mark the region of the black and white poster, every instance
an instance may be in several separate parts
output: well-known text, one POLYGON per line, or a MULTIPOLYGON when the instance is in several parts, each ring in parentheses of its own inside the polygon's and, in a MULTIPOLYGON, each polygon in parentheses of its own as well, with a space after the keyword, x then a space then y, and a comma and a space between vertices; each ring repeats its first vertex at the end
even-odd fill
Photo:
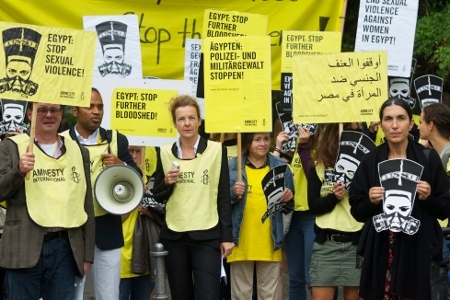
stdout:
POLYGON ((421 111, 425 107, 431 104, 435 103, 439 103, 442 101, 443 87, 443 79, 435 75, 427 74, 419 77, 414 80, 414 83, 417 95, 419 99, 420 107, 421 111))
POLYGON ((409 159, 391 159, 378 163, 378 169, 381 186, 385 188, 383 199, 383 213, 373 217, 373 223, 377 233, 386 230, 390 230, 394 232, 402 232, 411 235, 415 234, 419 229, 420 225, 420 220, 416 219, 411 215, 415 200, 417 181, 420 180, 423 170, 423 166, 409 159))
MULTIPOLYGON (((282 194, 285 189, 285 174, 288 167, 287 165, 281 165, 271 169, 264 177, 261 183, 262 185, 263 191, 267 201, 267 210, 264 214, 261 219, 263 224, 274 212, 278 211, 282 211, 286 209, 288 205, 288 202, 281 202, 281 198, 282 194)), ((283 214, 283 231, 286 233, 290 223, 292 216, 292 212, 287 214, 283 214)))
POLYGON ((143 74, 139 33, 138 16, 129 14, 129 15, 97 16, 83 16, 84 30, 96 31, 97 35, 97 44, 95 54, 94 81, 94 87, 97 78, 142 78, 143 74))
POLYGON ((333 182, 341 182, 348 188, 358 167, 363 156, 368 153, 376 147, 375 142, 366 135, 357 131, 343 131, 340 138, 338 155, 333 172, 335 177, 333 182))
POLYGON ((24 123, 26 113, 27 101, 14 100, 6 99, 1 99, 2 109, 2 118, 3 118, 0 122, 0 136, 7 133, 24 132, 28 130, 28 126, 24 123))

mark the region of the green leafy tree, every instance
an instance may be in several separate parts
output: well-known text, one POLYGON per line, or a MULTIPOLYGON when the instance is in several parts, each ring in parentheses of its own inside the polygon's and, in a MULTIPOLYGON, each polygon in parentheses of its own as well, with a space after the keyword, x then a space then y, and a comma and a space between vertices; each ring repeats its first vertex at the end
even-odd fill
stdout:
POLYGON ((418 65, 416 69, 416 73, 429 74, 434 74, 443 78, 446 90, 448 91, 450 86, 450 10, 450 4, 445 1, 434 1, 430 5, 427 1, 421 5, 422 16, 418 18, 415 37, 414 56, 418 61, 418 65))

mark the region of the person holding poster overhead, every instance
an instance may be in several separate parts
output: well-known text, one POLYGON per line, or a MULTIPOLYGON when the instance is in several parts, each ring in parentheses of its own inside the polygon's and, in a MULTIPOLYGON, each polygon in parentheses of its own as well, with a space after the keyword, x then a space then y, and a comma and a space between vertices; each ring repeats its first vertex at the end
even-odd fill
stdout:
MULTIPOLYGON (((97 89, 91 88, 90 107, 72 107, 72 112, 77 120, 75 126, 62 133, 65 136, 74 140, 83 145, 89 150, 91 162, 91 179, 93 187, 98 176, 103 169, 114 164, 123 164, 131 167, 141 174, 141 170, 134 162, 128 148, 128 141, 126 137, 115 130, 106 130, 100 126, 104 114, 102 97, 97 89)), ((95 263, 92 267, 91 272, 94 284, 94 290, 96 299, 114 300, 119 299, 120 269, 121 248, 124 244, 121 216, 112 214, 105 211, 100 205, 96 199, 94 199, 94 209, 96 226, 95 247, 95 263)), ((84 283, 85 278, 77 278, 76 294, 75 299, 82 299, 83 295, 84 283)))
POLYGON ((427 150, 421 145, 411 140, 408 135, 413 125, 412 110, 406 101, 390 97, 381 107, 379 115, 380 119, 380 128, 384 133, 386 142, 377 147, 363 158, 350 185, 350 198, 351 212, 355 219, 365 223, 357 253, 362 256, 359 295, 363 300, 396 299, 431 299, 430 276, 430 261, 442 261, 442 230, 436 218, 443 220, 448 217, 450 212, 449 183, 438 154, 433 150, 427 150), (420 166, 420 172, 412 171, 411 164, 420 166), (392 178, 397 185, 391 188, 392 178), (386 166, 393 170, 385 173, 386 166), (400 208, 397 203, 404 203, 400 208), (412 189, 406 190, 412 184, 412 189))
POLYGON ((221 257, 226 257, 231 253, 234 246, 232 239, 231 208, 229 194, 229 181, 226 148, 219 143, 206 140, 199 135, 198 130, 201 122, 199 105, 193 96, 181 95, 170 100, 170 109, 174 125, 179 133, 179 138, 175 143, 160 148, 153 192, 154 199, 160 202, 166 202, 166 223, 161 227, 160 241, 168 252, 166 259, 166 265, 172 300, 185 299, 217 299, 220 293, 221 257))
POLYGON ((28 119, 32 119, 31 109, 36 109, 35 131, 33 152, 29 151, 30 138, 26 133, 7 138, 0 143, 0 199, 6 200, 7 208, 6 220, 0 245, 0 266, 6 269, 6 284, 8 299, 38 299, 42 295, 43 299, 58 299, 73 300, 75 275, 84 275, 94 260, 94 241, 95 227, 90 175, 89 151, 71 140, 56 134, 63 114, 60 104, 36 103, 28 112, 28 119), (28 172, 30 179, 25 178, 28 172))
POLYGON ((229 161, 230 179, 230 189, 232 208, 233 232, 233 241, 236 246, 227 260, 230 264, 231 290, 232 299, 252 299, 254 270, 256 270, 257 286, 257 295, 259 300, 277 299, 280 263, 282 256, 281 248, 288 225, 284 226, 284 215, 290 215, 293 209, 293 197, 294 189, 292 173, 290 169, 283 160, 269 153, 270 145, 270 133, 244 133, 243 137, 242 150, 242 182, 239 178, 238 158, 234 158, 229 161), (265 175, 271 175, 274 169, 281 166, 285 167, 283 173, 272 176, 269 185, 275 187, 267 197, 264 181, 265 175), (281 178, 281 185, 276 184, 276 178, 281 178))

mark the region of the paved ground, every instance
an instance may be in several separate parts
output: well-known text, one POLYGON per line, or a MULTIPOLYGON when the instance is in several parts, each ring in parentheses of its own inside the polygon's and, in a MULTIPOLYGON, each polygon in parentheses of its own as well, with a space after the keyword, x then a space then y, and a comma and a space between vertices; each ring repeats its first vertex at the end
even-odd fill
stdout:
MULTIPOLYGON (((84 296, 84 300, 95 300, 94 292, 93 289, 92 280, 90 276, 88 273, 85 286, 84 296)), ((283 278, 283 299, 281 300, 289 300, 288 289, 288 278, 287 273, 284 273, 283 278)), ((342 289, 341 287, 339 290, 339 296, 338 300, 343 300, 343 296, 342 289)), ((308 300, 312 298, 311 297, 308 292, 308 300)), ((291 299, 294 300, 296 299, 291 299)))

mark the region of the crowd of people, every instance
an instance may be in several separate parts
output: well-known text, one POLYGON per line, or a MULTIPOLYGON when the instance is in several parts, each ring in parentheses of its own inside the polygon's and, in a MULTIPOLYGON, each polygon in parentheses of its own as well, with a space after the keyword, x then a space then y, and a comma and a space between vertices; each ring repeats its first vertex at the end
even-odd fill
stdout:
MULTIPOLYGON (((92 88, 90 108, 72 107, 72 113, 78 122, 68 130, 58 133, 63 114, 61 105, 44 103, 29 103, 26 113, 29 120, 36 118, 34 137, 20 131, 6 135, 0 143, 0 198, 7 211, 0 247, 0 265, 3 269, 7 299, 83 299, 86 272, 91 271, 96 299, 151 299, 155 279, 154 263, 149 253, 155 243, 160 242, 168 252, 165 261, 171 299, 281 299, 280 277, 285 264, 289 277, 289 299, 306 299, 309 292, 314 300, 336 300, 338 286, 343 287, 343 299, 432 299, 432 264, 444 265, 450 250, 440 227, 447 227, 450 214, 449 176, 450 164, 450 108, 440 102, 423 107, 417 128, 421 139, 420 144, 409 135, 414 125, 412 110, 406 101, 396 98, 388 98, 379 109, 379 122, 366 126, 371 133, 376 128, 384 133, 384 142, 364 154, 355 166, 351 157, 341 155, 342 131, 362 132, 360 123, 320 124, 314 134, 308 127, 300 126, 295 151, 285 151, 283 147, 290 137, 282 129, 271 142, 271 133, 243 133, 241 149, 237 149, 235 135, 216 141, 202 137, 199 131, 201 125, 200 108, 195 98, 185 95, 174 97, 170 103, 170 113, 179 137, 173 144, 151 148, 150 158, 145 157, 145 147, 129 145, 127 138, 119 132, 102 128, 103 100, 99 91, 92 88), (147 191, 138 207, 129 213, 118 215, 105 211, 93 192, 93 186, 101 171, 113 165, 126 165, 141 175, 147 191), (388 180, 397 180, 399 187, 413 181, 413 192, 409 194, 388 186, 388 180), (419 175, 408 173, 407 166, 411 160, 421 167, 419 175), (380 165, 390 162, 392 170, 385 174, 380 165), (144 158, 149 169, 142 168, 144 158)), ((361 139, 354 147, 362 150, 361 139)))

